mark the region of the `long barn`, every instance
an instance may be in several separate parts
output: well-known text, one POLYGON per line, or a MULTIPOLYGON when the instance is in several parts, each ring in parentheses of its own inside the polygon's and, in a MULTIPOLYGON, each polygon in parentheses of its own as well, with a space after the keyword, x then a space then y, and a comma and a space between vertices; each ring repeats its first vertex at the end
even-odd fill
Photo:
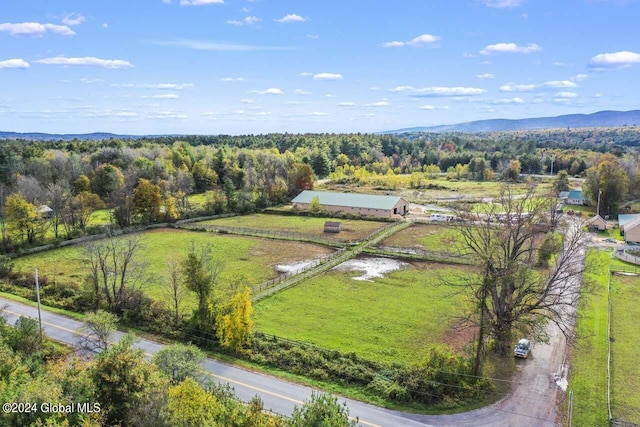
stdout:
POLYGON ((325 192, 305 190, 292 200, 294 208, 304 210, 310 209, 310 204, 313 199, 317 197, 321 208, 329 212, 338 212, 357 215, 383 217, 390 218, 396 216, 403 216, 407 214, 409 207, 409 202, 402 197, 347 193, 325 192))

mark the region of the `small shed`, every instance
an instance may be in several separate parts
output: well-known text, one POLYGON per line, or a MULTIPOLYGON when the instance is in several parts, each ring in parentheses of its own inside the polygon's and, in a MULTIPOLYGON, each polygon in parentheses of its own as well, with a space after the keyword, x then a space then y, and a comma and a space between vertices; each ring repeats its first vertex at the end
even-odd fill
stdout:
POLYGON ((629 222, 624 225, 624 238, 626 243, 640 243, 640 218, 637 218, 629 222))
POLYGON ((327 233, 340 233, 342 227, 342 223, 341 222, 331 221, 326 221, 324 225, 324 232, 327 233))
POLYGON ((605 231, 607 228, 607 223, 600 215, 596 215, 587 221, 587 225, 589 230, 594 232, 599 231, 605 231))
POLYGON ((37 209, 38 212, 42 218, 50 218, 53 214, 53 209, 46 205, 40 205, 37 209))

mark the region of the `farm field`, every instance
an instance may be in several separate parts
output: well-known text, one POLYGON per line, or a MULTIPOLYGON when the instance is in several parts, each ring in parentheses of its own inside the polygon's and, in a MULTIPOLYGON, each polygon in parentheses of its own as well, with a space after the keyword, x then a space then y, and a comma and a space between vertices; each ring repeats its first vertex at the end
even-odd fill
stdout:
POLYGON ((344 219, 337 219, 317 217, 295 216, 285 216, 266 214, 252 214, 246 215, 223 218, 194 223, 194 225, 213 225, 239 227, 251 228, 308 234, 333 238, 344 241, 355 240, 360 240, 366 237, 371 233, 389 224, 388 222, 344 219), (338 221, 342 223, 342 230, 339 234, 328 233, 324 233, 324 225, 325 221, 338 221))
MULTIPOLYGON (((143 246, 137 258, 148 263, 147 270, 153 273, 153 278, 144 291, 154 299, 164 299, 164 285, 168 278, 166 263, 169 256, 174 252, 180 257, 184 257, 193 241, 196 245, 211 244, 213 256, 224 262, 224 269, 221 275, 221 282, 239 281, 252 286, 278 276, 274 268, 275 264, 292 263, 324 256, 332 253, 331 249, 315 244, 273 240, 250 237, 222 235, 207 233, 168 229, 158 229, 143 233, 143 246)), ((45 276, 63 283, 70 282, 81 284, 84 278, 89 271, 85 261, 84 248, 80 246, 72 246, 17 258, 15 262, 15 271, 32 271, 37 267, 41 276, 45 276)))
MULTIPOLYGON (((614 418, 640 424, 640 368, 638 350, 638 344, 640 340, 640 328, 638 328, 638 318, 640 318, 640 276, 625 276, 613 275, 612 280, 611 298, 612 302, 612 397, 612 414, 614 418)), ((623 267, 627 269, 633 268, 640 274, 640 268, 613 259, 611 269, 623 267)))
POLYGON ((414 223, 411 226, 391 236, 380 243, 380 246, 384 246, 419 249, 423 250, 447 252, 451 252, 455 251, 456 237, 457 233, 455 229, 444 225, 414 223))
POLYGON ((450 342, 458 350, 473 338, 473 332, 469 330, 465 333, 452 333, 451 328, 455 316, 462 316, 464 312, 464 296, 452 294, 453 288, 442 285, 437 287, 440 276, 450 279, 464 270, 433 263, 416 262, 371 281, 353 280, 361 273, 333 270, 258 302, 255 307, 255 325, 257 330, 285 338, 311 343, 329 349, 355 353, 362 357, 379 361, 404 363, 415 362, 429 346, 450 342))
MULTIPOLYGON (((607 292, 608 268, 636 269, 636 267, 611 258, 610 253, 599 251, 590 251, 586 260, 592 270, 587 275, 587 279, 593 282, 595 294, 580 302, 577 330, 579 337, 573 350, 571 373, 569 379, 569 387, 574 392, 574 425, 608 425, 606 393, 607 387, 607 292)), ((640 424, 640 366, 638 365, 637 344, 640 339, 640 331, 637 327, 637 319, 640 313, 640 276, 622 276, 614 275, 611 279, 612 324, 611 359, 611 396, 612 416, 617 419, 640 424)))
MULTIPOLYGON (((442 177, 424 179, 423 186, 432 188, 408 189, 410 175, 400 175, 400 179, 405 178, 407 182, 395 188, 386 188, 385 186, 375 185, 338 184, 331 182, 316 186, 318 191, 349 191, 358 193, 377 194, 386 194, 391 190, 396 195, 404 197, 415 203, 427 203, 435 200, 450 199, 473 199, 489 197, 498 197, 505 182, 491 181, 480 182, 472 181, 462 181, 448 180, 442 177)), ((527 187, 527 183, 512 184, 512 194, 525 194, 527 187)), ((543 179, 538 186, 539 192, 545 192, 551 189, 551 180, 543 179)))

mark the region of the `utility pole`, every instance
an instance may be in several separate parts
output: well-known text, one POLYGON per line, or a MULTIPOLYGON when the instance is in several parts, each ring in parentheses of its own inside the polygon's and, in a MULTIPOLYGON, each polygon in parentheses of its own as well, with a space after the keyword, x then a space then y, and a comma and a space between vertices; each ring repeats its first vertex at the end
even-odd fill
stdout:
POLYGON ((43 334, 42 329, 41 310, 40 291, 38 277, 38 270, 36 267, 35 272, 35 280, 37 299, 38 316, 39 324, 40 338, 42 342, 43 334))
POLYGON ((599 189, 597 205, 597 215, 599 215, 599 212, 600 200, 602 192, 601 189, 599 189))
POLYGON ((556 156, 552 156, 551 159, 551 165, 550 174, 552 177, 553 173, 553 169, 555 157, 556 156))

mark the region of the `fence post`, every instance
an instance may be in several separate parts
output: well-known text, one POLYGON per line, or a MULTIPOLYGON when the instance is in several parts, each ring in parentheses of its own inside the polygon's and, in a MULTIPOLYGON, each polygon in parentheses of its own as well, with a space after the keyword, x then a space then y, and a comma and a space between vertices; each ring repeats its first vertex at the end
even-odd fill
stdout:
POLYGON ((568 427, 572 427, 572 421, 573 401, 573 392, 571 388, 569 392, 568 412, 568 427))

